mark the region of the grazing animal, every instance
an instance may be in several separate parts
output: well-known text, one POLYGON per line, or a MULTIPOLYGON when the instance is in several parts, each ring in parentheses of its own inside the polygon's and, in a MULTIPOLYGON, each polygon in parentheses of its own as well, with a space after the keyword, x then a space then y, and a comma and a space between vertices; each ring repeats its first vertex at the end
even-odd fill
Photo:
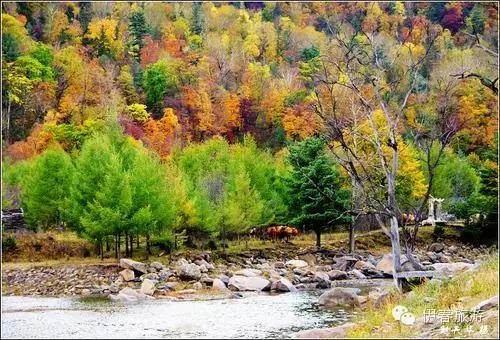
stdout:
POLYGON ((403 225, 410 225, 415 224, 415 218, 413 214, 409 214, 403 213, 402 216, 403 225))
POLYGON ((266 232, 268 236, 272 241, 276 241, 279 239, 283 241, 287 242, 293 237, 298 235, 298 231, 296 228, 285 226, 271 226, 266 229, 266 232))

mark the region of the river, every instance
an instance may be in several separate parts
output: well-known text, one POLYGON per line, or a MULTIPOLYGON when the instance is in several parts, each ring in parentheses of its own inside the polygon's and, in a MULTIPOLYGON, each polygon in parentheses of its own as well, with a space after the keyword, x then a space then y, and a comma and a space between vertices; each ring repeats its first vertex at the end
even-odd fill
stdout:
POLYGON ((205 301, 180 301, 152 300, 125 304, 105 299, 55 298, 9 296, 2 296, 1 338, 250 338, 291 337, 295 332, 306 329, 336 325, 346 322, 350 316, 345 310, 328 311, 320 310, 317 305, 319 290, 275 295, 247 293, 243 298, 205 301))

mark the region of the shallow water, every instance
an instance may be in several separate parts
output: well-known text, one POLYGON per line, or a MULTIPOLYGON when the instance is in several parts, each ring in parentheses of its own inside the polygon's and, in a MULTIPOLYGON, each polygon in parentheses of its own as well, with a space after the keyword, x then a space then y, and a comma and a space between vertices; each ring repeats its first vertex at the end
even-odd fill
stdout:
POLYGON ((13 296, 2 297, 1 338, 8 338, 233 338, 291 337, 295 332, 306 329, 336 325, 346 322, 350 316, 345 310, 328 311, 320 310, 316 304, 321 291, 282 294, 278 295, 256 294, 246 294, 244 298, 206 301, 174 301, 158 300, 124 304, 107 300, 87 300, 68 298, 17 297, 13 296))

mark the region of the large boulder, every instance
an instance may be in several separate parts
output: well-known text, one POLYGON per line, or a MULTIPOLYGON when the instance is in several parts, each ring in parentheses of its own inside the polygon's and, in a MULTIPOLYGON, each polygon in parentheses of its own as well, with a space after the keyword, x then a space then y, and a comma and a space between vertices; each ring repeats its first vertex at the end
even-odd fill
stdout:
POLYGON ((159 262, 151 262, 150 265, 150 267, 154 269, 159 272, 160 271, 164 269, 165 268, 163 264, 159 262))
POLYGON ((321 295, 318 302, 320 306, 327 307, 333 307, 341 305, 346 306, 359 306, 359 302, 357 294, 360 290, 356 288, 334 287, 336 288, 331 289, 327 291, 321 295))
POLYGON ((368 270, 374 270, 375 268, 376 267, 372 264, 368 262, 362 261, 358 261, 354 264, 354 268, 361 271, 368 270))
POLYGON ((437 253, 442 252, 444 249, 444 245, 441 243, 434 243, 430 245, 428 249, 430 252, 434 252, 437 253))
POLYGON ((489 299, 483 301, 474 307, 474 310, 482 311, 486 311, 494 308, 498 308, 499 300, 499 298, 497 294, 496 296, 494 296, 489 299))
POLYGON ((263 272, 257 269, 252 269, 248 268, 246 269, 242 269, 235 272, 234 275, 244 276, 249 277, 257 277, 261 275, 262 273, 263 272))
POLYGON ((259 291, 268 290, 271 284, 270 281, 261 277, 248 277, 244 276, 234 275, 229 280, 228 287, 233 290, 244 291, 259 291))
POLYGON ((123 289, 116 295, 109 295, 109 299, 116 300, 124 302, 134 302, 139 300, 148 299, 148 298, 153 299, 153 298, 149 296, 142 293, 140 293, 131 288, 127 287, 123 289))
POLYGON ((290 260, 285 263, 285 265, 288 267, 290 267, 294 269, 296 268, 300 268, 307 267, 308 265, 308 263, 306 261, 302 260, 290 260))
MULTIPOLYGON (((375 269, 385 274, 393 275, 393 258, 392 254, 385 254, 382 258, 378 263, 375 269)), ((406 261, 407 263, 408 261, 405 255, 401 255, 400 260, 401 266, 405 265, 406 261)))
POLYGON ((143 263, 129 259, 123 258, 121 259, 120 260, 120 267, 124 268, 125 269, 131 269, 143 274, 145 274, 148 272, 147 269, 147 265, 143 263))
POLYGON ((352 277, 356 279, 360 279, 363 280, 367 278, 361 271, 357 269, 354 269, 348 273, 352 276, 352 277))
POLYGON ((291 282, 286 278, 280 278, 280 279, 272 283, 271 288, 271 290, 283 292, 293 292, 297 291, 297 290, 291 282))
POLYGON ((473 267, 473 264, 462 262, 457 262, 453 263, 435 263, 430 266, 433 269, 439 272, 448 273, 453 273, 458 272, 465 271, 473 267))
POLYGON ((385 254, 382 259, 378 262, 376 266, 376 270, 378 270, 384 273, 393 275, 392 274, 393 272, 393 256, 390 254, 385 254))
POLYGON ((147 279, 144 279, 141 285, 140 292, 141 293, 147 295, 153 295, 155 290, 155 285, 154 281, 151 280, 146 278, 147 279))
POLYGON ((313 282, 328 281, 330 281, 330 277, 329 277, 328 273, 323 272, 319 271, 315 273, 313 277, 313 282))
POLYGON ((125 281, 133 281, 135 278, 135 274, 133 270, 129 269, 125 269, 119 272, 120 275, 123 279, 125 281))
POLYGON ((335 270, 332 270, 327 273, 329 277, 330 280, 343 280, 348 278, 348 276, 346 272, 345 271, 337 270, 333 269, 335 270))
POLYGON ((316 263, 316 257, 312 254, 309 253, 299 256, 299 259, 305 261, 310 266, 314 266, 316 263))
POLYGON ((336 327, 328 328, 319 328, 301 331, 296 333, 293 337, 298 338, 313 339, 324 338, 328 339, 335 338, 347 338, 347 330, 355 325, 354 323, 347 323, 336 327))
POLYGON ((212 289, 216 290, 220 290, 224 291, 228 290, 228 289, 222 280, 215 278, 212 283, 212 289))
POLYGON ((201 272, 200 267, 193 263, 183 263, 179 268, 180 271, 179 276, 182 280, 199 280, 201 277, 201 272))
POLYGON ((158 281, 160 278, 158 274, 154 273, 147 273, 149 274, 145 274, 140 277, 141 280, 145 280, 146 279, 158 281))

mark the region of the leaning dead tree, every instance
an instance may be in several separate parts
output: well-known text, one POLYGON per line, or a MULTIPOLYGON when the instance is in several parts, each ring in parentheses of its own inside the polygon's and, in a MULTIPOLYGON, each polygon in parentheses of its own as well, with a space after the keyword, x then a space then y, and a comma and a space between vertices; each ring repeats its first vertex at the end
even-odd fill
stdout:
MULTIPOLYGON (((358 213, 374 215, 383 231, 389 236, 392 244, 393 266, 394 273, 401 272, 401 255, 399 230, 401 217, 401 212, 397 196, 397 181, 401 159, 401 151, 405 146, 401 137, 406 108, 410 97, 421 80, 421 70, 428 58, 437 33, 428 28, 420 46, 416 46, 394 38, 386 33, 378 33, 375 28, 371 34, 356 30, 353 25, 340 21, 336 27, 330 26, 331 40, 327 51, 318 60, 314 60, 303 66, 303 76, 308 79, 316 95, 316 112, 323 121, 327 135, 330 139, 330 147, 332 154, 342 166, 352 179, 354 195, 363 201, 354 208, 358 213)), ((410 261, 420 270, 410 251, 407 255, 410 261)), ((394 275, 396 284, 399 289, 397 277, 394 275)))

